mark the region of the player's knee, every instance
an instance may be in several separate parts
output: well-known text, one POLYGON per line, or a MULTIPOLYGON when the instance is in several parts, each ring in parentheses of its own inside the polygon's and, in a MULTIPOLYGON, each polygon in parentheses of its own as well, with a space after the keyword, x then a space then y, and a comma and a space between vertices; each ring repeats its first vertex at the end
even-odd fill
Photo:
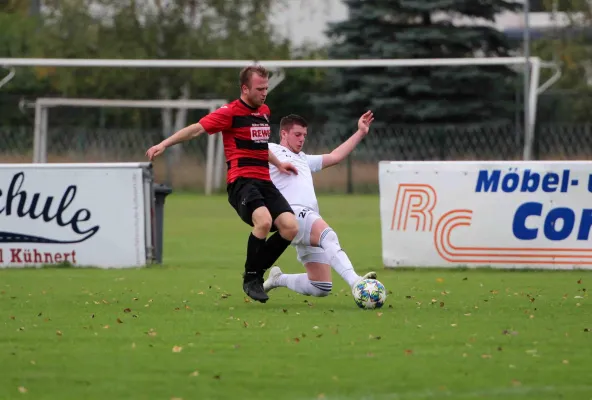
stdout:
POLYGON ((269 233, 268 232, 271 230, 272 224, 271 216, 270 218, 263 218, 255 222, 254 223, 254 228, 260 231, 269 233))
POLYGON ((268 234, 271 229, 272 225, 272 218, 268 211, 264 209, 257 209, 253 214, 253 223, 254 229, 262 233, 268 234))
POLYGON ((314 287, 313 291, 312 296, 319 297, 324 297, 328 296, 331 292, 332 288, 332 282, 331 282, 309 281, 312 286, 314 287))
POLYGON ((298 232, 298 224, 296 219, 292 214, 286 213, 283 219, 279 228, 280 235, 285 239, 291 241, 297 236, 298 232))
POLYGON ((329 228, 326 228, 322 233, 319 241, 320 245, 323 249, 328 249, 326 248, 333 247, 340 248, 340 245, 338 237, 336 233, 333 229, 329 228))

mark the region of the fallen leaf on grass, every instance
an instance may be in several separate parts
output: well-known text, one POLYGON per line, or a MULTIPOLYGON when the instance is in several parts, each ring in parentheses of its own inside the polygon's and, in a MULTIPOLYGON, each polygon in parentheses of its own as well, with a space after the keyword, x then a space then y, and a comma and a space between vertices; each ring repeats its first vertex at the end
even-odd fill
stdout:
POLYGON ((117 323, 121 324, 122 323, 124 322, 119 318, 117 318, 117 323))
POLYGON ((481 358, 486 359, 492 358, 492 356, 488 354, 483 354, 482 353, 481 358))
POLYGON ((21 386, 19 386, 18 389, 19 392, 22 393, 27 393, 28 391, 25 387, 21 386))
POLYGON ((440 304, 439 304, 441 308, 443 308, 445 304, 444 302, 440 302, 440 304))
POLYGON ((444 281, 444 279, 442 278, 438 278, 435 280, 439 283, 445 282, 444 281))
POLYGON ((64 334, 59 330, 57 330, 56 333, 57 336, 61 336, 64 334))
POLYGON ((567 360, 563 360, 562 363, 565 364, 569 364, 569 361, 567 360))
POLYGON ((32 365, 36 365, 36 361, 35 360, 31 360, 30 362, 32 365))
POLYGON ((128 313, 132 311, 131 310, 130 308, 126 308, 122 311, 124 311, 124 313, 128 313))
POLYGON ((180 353, 181 352, 183 348, 180 346, 175 346, 172 348, 172 352, 176 353, 180 353))
POLYGON ((221 376, 220 375, 216 375, 212 377, 215 379, 218 380, 222 379, 221 378, 221 376))
POLYGON ((243 324, 246 329, 249 325, 246 321, 243 321, 243 324))
POLYGON ((382 312, 378 312, 377 315, 379 317, 380 317, 384 314, 382 312))
POLYGON ((405 355, 412 355, 413 353, 414 352, 410 349, 406 349, 404 352, 405 352, 405 355))
POLYGON ((296 343, 299 343, 300 341, 301 340, 297 337, 292 340, 296 343))
POLYGON ((579 284, 581 284, 582 283, 582 279, 580 279, 576 282, 579 284))
POLYGON ((194 371, 189 375, 194 377, 199 376, 199 372, 200 371, 196 370, 194 371))

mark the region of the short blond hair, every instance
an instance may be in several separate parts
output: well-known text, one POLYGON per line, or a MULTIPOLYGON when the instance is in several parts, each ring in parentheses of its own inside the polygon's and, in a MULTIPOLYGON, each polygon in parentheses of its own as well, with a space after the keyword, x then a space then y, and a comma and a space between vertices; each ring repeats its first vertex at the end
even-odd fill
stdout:
POLYGON ((268 78, 269 74, 268 70, 264 67, 260 65, 251 65, 253 66, 248 66, 242 69, 239 75, 239 83, 241 88, 244 84, 250 87, 251 76, 255 73, 260 76, 264 78, 268 78))

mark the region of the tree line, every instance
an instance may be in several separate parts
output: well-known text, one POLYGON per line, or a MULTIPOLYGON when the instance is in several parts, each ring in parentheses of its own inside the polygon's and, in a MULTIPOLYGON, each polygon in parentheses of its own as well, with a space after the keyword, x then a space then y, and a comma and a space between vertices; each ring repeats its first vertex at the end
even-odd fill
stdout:
MULTIPOLYGON (((329 44, 297 47, 275 29, 269 10, 273 7, 286 7, 284 0, 61 0, 6 0, 0 3, 0 57, 179 59, 207 59, 414 58, 506 57, 520 51, 521 43, 496 30, 491 24, 499 13, 521 11, 522 2, 506 0, 475 1, 471 0, 343 0, 349 10, 348 19, 328 26, 329 44), (453 17, 482 21, 477 25, 453 24, 453 17)), ((505 66, 493 67, 464 66, 454 67, 311 69, 287 69, 286 79, 268 99, 276 118, 295 111, 318 123, 350 121, 365 109, 372 108, 380 121, 386 124, 456 124, 513 121, 521 105, 522 71, 505 66)), ((238 93, 237 71, 229 69, 36 68, 18 68, 16 77, 0 90, 0 119, 3 125, 22 125, 26 120, 17 105, 19 99, 52 96, 141 99, 235 98, 238 93)), ((555 31, 533 42, 532 52, 548 60, 553 59, 562 64, 563 77, 554 88, 568 94, 554 104, 541 105, 556 114, 561 111, 571 120, 587 120, 590 100, 587 76, 592 80, 589 39, 590 11, 583 0, 561 0, 561 6, 569 14, 568 28, 555 31)), ((150 114, 132 111, 112 110, 101 112, 102 124, 135 127, 152 126, 165 115, 160 111, 150 114)), ((80 123, 96 124, 97 115, 85 114, 80 123)), ((552 1, 542 0, 540 7, 553 8, 552 1)))

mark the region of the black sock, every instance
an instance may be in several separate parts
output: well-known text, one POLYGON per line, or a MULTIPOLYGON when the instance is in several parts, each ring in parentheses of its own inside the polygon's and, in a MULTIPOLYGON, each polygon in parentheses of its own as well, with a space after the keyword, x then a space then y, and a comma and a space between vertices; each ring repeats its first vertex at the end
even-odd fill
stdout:
POLYGON ((260 270, 260 266, 258 262, 258 255, 261 254, 266 242, 266 238, 260 239, 258 238, 251 233, 248 240, 246 261, 245 264, 245 278, 253 277, 254 278, 260 270))
POLYGON ((260 273, 263 274, 267 269, 271 268, 276 261, 283 253, 291 243, 291 240, 287 240, 282 237, 279 232, 276 232, 266 241, 264 246, 259 254, 257 258, 258 264, 260 268, 260 273))

